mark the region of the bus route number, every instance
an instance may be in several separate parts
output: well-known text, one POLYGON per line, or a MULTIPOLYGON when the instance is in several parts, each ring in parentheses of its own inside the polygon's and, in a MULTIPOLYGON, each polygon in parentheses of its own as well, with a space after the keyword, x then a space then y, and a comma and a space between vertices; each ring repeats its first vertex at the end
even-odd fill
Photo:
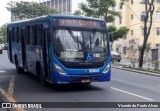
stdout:
POLYGON ((92 73, 98 73, 99 71, 99 69, 89 69, 89 72, 92 73))

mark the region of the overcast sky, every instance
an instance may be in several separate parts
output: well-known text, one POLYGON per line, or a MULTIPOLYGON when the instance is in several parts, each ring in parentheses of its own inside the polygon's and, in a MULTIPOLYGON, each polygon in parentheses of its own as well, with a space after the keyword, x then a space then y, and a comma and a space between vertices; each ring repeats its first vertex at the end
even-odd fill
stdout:
MULTIPOLYGON (((0 13, 1 11, 0 20, 0 26, 1 26, 6 23, 10 22, 11 16, 10 12, 5 8, 8 2, 12 1, 10 0, 0 0, 0 13)), ((80 2, 84 2, 87 0, 72 0, 72 11, 73 13, 76 9, 77 11, 78 5, 80 2)), ((14 1, 35 1, 39 2, 39 0, 11 0, 14 1)), ((42 1, 44 0, 40 0, 42 1)))

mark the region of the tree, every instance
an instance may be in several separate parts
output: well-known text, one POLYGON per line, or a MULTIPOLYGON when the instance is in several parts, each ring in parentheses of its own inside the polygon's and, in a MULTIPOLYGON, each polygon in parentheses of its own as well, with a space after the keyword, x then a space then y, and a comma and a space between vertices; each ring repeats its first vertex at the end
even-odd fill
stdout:
POLYGON ((83 3, 80 4, 80 9, 84 12, 86 16, 99 17, 97 18, 102 17, 103 17, 103 18, 106 22, 110 22, 114 21, 114 16, 120 16, 120 12, 113 11, 112 8, 113 6, 114 8, 116 4, 116 0, 86 0, 87 4, 83 3))
POLYGON ((12 1, 8 3, 6 9, 7 7, 7 11, 8 10, 21 20, 24 18, 32 18, 44 15, 57 13, 54 9, 50 9, 50 8, 43 5, 37 4, 39 3, 31 2, 22 1, 18 2, 12 2, 12 1))
POLYGON ((128 29, 125 27, 121 27, 118 29, 114 26, 110 25, 109 27, 108 25, 108 29, 110 37, 111 45, 111 49, 113 49, 112 46, 114 41, 120 38, 121 38, 125 37, 123 36, 126 35, 129 29, 128 29))
POLYGON ((155 7, 154 6, 154 2, 157 2, 154 0, 145 0, 144 4, 145 2, 145 11, 144 26, 144 35, 143 44, 140 52, 139 61, 139 67, 142 68, 143 64, 143 58, 147 43, 149 35, 150 35, 151 27, 152 27, 153 15, 155 7))
POLYGON ((0 29, 0 43, 6 43, 7 30, 7 25, 5 24, 1 26, 0 29))
POLYGON ((74 15, 81 15, 83 13, 79 10, 76 10, 74 13, 74 15))

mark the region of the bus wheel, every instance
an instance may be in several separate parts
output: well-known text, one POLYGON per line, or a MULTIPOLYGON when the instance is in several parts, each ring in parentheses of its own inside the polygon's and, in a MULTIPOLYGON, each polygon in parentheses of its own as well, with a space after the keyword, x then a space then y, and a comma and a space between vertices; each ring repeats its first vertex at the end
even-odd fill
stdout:
POLYGON ((44 73, 43 75, 43 71, 42 68, 39 68, 38 73, 40 81, 41 84, 45 86, 46 84, 46 79, 44 73))
POLYGON ((16 69, 17 73, 23 73, 23 69, 19 67, 19 63, 17 57, 15 57, 15 61, 16 69))

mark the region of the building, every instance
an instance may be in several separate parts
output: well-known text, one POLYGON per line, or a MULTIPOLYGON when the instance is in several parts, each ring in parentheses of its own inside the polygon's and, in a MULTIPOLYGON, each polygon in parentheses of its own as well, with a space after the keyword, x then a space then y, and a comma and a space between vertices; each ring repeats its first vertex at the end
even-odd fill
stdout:
MULTIPOLYGON (((145 7, 144 0, 130 0, 123 5, 121 5, 121 0, 116 0, 117 4, 115 8, 114 9, 115 11, 119 11, 123 14, 122 15, 121 17, 116 17, 115 21, 111 24, 118 28, 124 26, 128 28, 129 30, 125 37, 124 38, 114 42, 113 45, 113 49, 121 54, 123 58, 134 58, 138 59, 139 54, 138 47, 142 45, 143 44, 144 34, 144 26, 143 21, 145 13, 145 7)), ((160 47, 160 6, 156 1, 155 6, 155 10, 153 16, 152 28, 151 29, 150 36, 149 36, 146 50, 145 55, 145 59, 151 59, 151 49, 155 48, 160 47)))
MULTIPOLYGON (((44 5, 51 8, 52 9, 54 9, 61 14, 71 14, 72 12, 72 0, 41 0, 37 1, 37 0, 35 1, 42 5, 44 5)), ((20 19, 14 15, 14 13, 11 13, 11 22, 17 21, 20 19)), ((22 19, 26 19, 28 18, 24 18, 22 19)))
POLYGON ((44 1, 39 0, 39 3, 48 6, 46 7, 51 7, 49 8, 54 9, 61 14, 71 14, 72 12, 72 0, 42 0, 44 1))

